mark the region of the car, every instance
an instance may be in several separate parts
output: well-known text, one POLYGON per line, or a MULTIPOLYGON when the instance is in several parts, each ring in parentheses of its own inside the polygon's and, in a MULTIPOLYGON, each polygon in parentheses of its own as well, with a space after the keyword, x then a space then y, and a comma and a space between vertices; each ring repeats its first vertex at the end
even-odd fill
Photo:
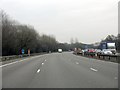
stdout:
POLYGON ((100 52, 103 54, 112 55, 113 54, 110 50, 106 49, 104 49, 100 52))
POLYGON ((115 56, 116 52, 116 49, 110 49, 110 50, 115 56))
POLYGON ((101 54, 101 49, 95 49, 96 54, 101 54))
POLYGON ((88 54, 92 56, 96 55, 95 54, 95 49, 88 49, 88 54))
POLYGON ((88 52, 91 53, 95 53, 95 50, 93 49, 88 49, 88 52))
POLYGON ((82 51, 79 47, 76 52, 78 53, 76 54, 81 54, 81 56, 83 52, 82 51))
POLYGON ((88 49, 83 49, 85 50, 82 50, 85 56, 88 52, 88 49))

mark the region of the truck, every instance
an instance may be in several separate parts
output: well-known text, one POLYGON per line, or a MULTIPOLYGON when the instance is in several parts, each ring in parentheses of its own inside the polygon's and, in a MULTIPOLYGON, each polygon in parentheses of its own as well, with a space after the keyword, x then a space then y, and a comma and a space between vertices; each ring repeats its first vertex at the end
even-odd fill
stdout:
POLYGON ((100 49, 103 50, 101 51, 108 50, 112 52, 112 54, 116 54, 116 47, 115 42, 102 42, 100 45, 100 49))

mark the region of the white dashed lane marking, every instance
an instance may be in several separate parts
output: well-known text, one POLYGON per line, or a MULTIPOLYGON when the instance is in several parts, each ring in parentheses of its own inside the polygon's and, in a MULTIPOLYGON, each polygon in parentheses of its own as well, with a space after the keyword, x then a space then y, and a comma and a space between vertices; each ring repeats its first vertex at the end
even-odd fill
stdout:
POLYGON ((76 64, 79 64, 77 61, 76 64))
POLYGON ((41 64, 44 65, 44 63, 41 64))
POLYGON ((37 72, 38 73, 42 70, 38 69, 37 72))
POLYGON ((119 78, 115 77, 114 79, 117 80, 119 78))
POLYGON ((92 68, 90 68, 92 71, 97 72, 99 70, 92 68))
MULTIPOLYGON (((38 69, 37 72, 38 73, 42 70, 38 69)), ((41 64, 44 65, 44 63, 41 64)), ((46 60, 45 59, 45 61, 46 61, 46 60)))

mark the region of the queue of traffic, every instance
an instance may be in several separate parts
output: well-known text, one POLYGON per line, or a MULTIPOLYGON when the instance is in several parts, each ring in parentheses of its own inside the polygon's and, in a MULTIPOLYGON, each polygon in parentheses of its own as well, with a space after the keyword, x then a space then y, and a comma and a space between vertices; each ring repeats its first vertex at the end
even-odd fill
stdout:
POLYGON ((78 48, 74 48, 74 54, 89 55, 87 54, 92 55, 98 55, 102 54, 109 55, 115 55, 117 53, 116 50, 115 43, 111 42, 113 43, 107 42, 103 42, 98 46, 100 47, 96 49, 92 48, 88 48, 81 50, 83 49, 78 48))
POLYGON ((83 49, 77 48, 75 48, 73 52, 74 54, 81 55, 98 55, 102 54, 109 55, 115 55, 116 54, 116 50, 114 49, 115 50, 111 49, 113 50, 107 49, 102 49, 104 50, 99 49, 95 49, 91 48, 82 50, 83 49))

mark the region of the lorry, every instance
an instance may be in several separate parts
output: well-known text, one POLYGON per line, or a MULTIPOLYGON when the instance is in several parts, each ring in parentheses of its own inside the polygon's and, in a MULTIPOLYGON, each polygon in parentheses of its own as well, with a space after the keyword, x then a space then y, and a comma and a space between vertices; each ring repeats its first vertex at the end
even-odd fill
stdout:
POLYGON ((100 44, 100 48, 103 52, 105 50, 110 51, 113 53, 111 54, 116 54, 116 47, 115 42, 103 42, 100 44))

